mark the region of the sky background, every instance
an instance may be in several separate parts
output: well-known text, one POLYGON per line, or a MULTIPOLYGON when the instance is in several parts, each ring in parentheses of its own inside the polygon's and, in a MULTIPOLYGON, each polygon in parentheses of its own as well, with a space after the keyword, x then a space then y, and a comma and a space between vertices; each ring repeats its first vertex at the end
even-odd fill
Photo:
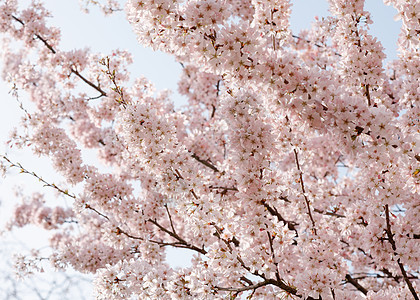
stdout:
MULTIPOLYGON (((109 53, 116 48, 129 50, 133 55, 134 63, 131 67, 132 77, 143 75, 153 82, 158 90, 169 89, 173 91, 173 98, 178 104, 184 101, 177 91, 177 81, 182 67, 169 55, 147 49, 138 44, 123 13, 118 13, 109 17, 104 17, 97 9, 92 8, 90 14, 83 14, 79 9, 78 0, 46 0, 46 6, 52 13, 53 17, 49 22, 60 29, 62 38, 60 49, 67 50, 88 47, 93 52, 109 53)), ((11 85, 0 81, 0 154, 6 153, 12 159, 23 164, 27 169, 35 171, 48 180, 56 177, 47 160, 33 157, 30 152, 14 149, 9 149, 5 144, 12 128, 19 125, 19 121, 23 113, 15 99, 9 93, 11 85)), ((371 33, 379 39, 385 48, 388 60, 396 58, 396 44, 401 23, 393 20, 396 11, 391 7, 386 6, 379 0, 367 0, 365 8, 372 13, 373 23, 371 27, 371 33)), ((16 172, 10 172, 6 178, 0 178, 0 227, 10 218, 11 209, 16 202, 13 190, 21 189, 26 193, 37 190, 45 191, 41 184, 28 175, 20 174, 16 172)), ((292 9, 291 26, 294 34, 298 34, 300 30, 309 27, 315 16, 328 16, 328 6, 327 1, 317 0, 294 0, 292 9)), ((44 247, 47 241, 40 231, 36 231, 32 228, 27 228, 6 238, 20 244, 19 248, 44 247), (22 246, 21 242, 27 245, 22 246)), ((182 265, 188 263, 188 257, 175 251, 170 253, 170 260, 175 264, 182 265)), ((0 250, 0 255, 3 261, 8 261, 7 255, 16 250, 11 250, 5 253, 0 250)), ((0 263, 0 273, 10 272, 5 266, 0 263)), ((25 299, 39 299, 34 296, 25 299)), ((23 103, 28 102, 22 97, 23 103)), ((0 286, 0 299, 2 294, 0 286)))

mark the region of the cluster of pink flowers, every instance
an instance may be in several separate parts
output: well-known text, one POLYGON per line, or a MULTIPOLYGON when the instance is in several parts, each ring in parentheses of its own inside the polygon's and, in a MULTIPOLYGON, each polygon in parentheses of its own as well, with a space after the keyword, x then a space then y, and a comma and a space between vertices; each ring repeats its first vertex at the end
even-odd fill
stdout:
MULTIPOLYGON (((185 107, 175 108, 167 92, 157 92, 145 77, 131 81, 127 67, 133 60, 128 52, 117 50, 110 54, 93 54, 87 49, 64 52, 59 49, 59 30, 48 26, 45 19, 50 13, 37 1, 24 10, 18 10, 18 1, 4 0, 0 2, 0 33, 23 46, 3 48, 3 77, 16 85, 36 106, 23 117, 22 126, 13 136, 14 144, 31 148, 35 154, 49 157, 57 171, 66 178, 68 188, 46 183, 73 202, 73 207, 65 210, 58 199, 51 208, 39 194, 17 207, 9 228, 35 224, 52 231, 50 262, 57 267, 70 266, 79 271, 96 274, 95 285, 98 299, 223 299, 247 296, 258 299, 419 299, 420 261, 419 243, 420 199, 420 108, 419 4, 415 1, 392 0, 384 1, 397 9, 403 22, 399 45, 399 57, 384 69, 385 54, 380 42, 369 33, 370 15, 364 8, 364 1, 329 0, 331 16, 316 22, 299 36, 292 34, 289 25, 291 2, 284 0, 193 0, 128 0, 124 9, 140 43, 173 55, 184 66, 178 89, 189 101, 185 107), (194 254, 190 266, 174 268, 166 258, 166 249, 172 247, 194 254), (88 149, 97 151, 93 160, 82 154, 88 149)), ((107 14, 122 9, 116 1, 108 1, 100 6, 107 14)), ((31 266, 31 260, 20 258, 19 269, 24 270, 25 261, 31 266)))

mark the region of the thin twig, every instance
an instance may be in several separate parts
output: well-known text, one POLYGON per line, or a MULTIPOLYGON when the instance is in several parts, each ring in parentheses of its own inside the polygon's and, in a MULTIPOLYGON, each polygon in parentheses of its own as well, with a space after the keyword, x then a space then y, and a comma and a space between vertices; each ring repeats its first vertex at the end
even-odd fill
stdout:
POLYGON ((325 211, 315 208, 314 211, 321 214, 325 215, 332 216, 339 218, 345 218, 345 216, 341 214, 338 214, 334 212, 325 211))
POLYGON ((76 196, 72 194, 69 193, 68 190, 65 190, 57 186, 56 184, 52 183, 52 184, 48 182, 34 172, 32 172, 23 167, 20 163, 16 163, 12 162, 9 158, 2 154, 2 158, 7 161, 10 165, 10 167, 19 168, 21 173, 23 173, 28 174, 36 178, 43 183, 44 183, 44 186, 50 187, 55 189, 61 193, 74 199, 76 198, 76 196))
MULTIPOLYGON (((402 278, 403 280, 403 277, 399 275, 397 276, 392 275, 392 273, 388 270, 384 268, 385 269, 380 269, 379 271, 383 272, 385 275, 377 273, 361 272, 357 272, 353 273, 353 275, 357 275, 359 276, 353 278, 357 280, 359 279, 372 278, 381 278, 392 279, 398 283, 399 283, 402 278)), ((410 274, 411 275, 407 277, 410 279, 418 279, 418 277, 410 274)))
POLYGON ((100 212, 96 209, 91 206, 90 204, 86 203, 84 206, 84 207, 93 211, 99 215, 100 216, 104 218, 109 221, 110 220, 109 217, 104 214, 100 212))
MULTIPOLYGON (((309 44, 311 44, 319 48, 323 48, 326 49, 326 46, 315 43, 309 40, 303 38, 299 36, 295 35, 292 34, 292 37, 306 42, 309 44)), ((341 57, 342 55, 336 52, 334 52, 335 55, 341 57)))
POLYGON ((212 186, 212 185, 208 187, 211 189, 222 189, 224 191, 237 191, 239 190, 235 187, 230 187, 216 186, 212 186))
POLYGON ((224 287, 214 286, 214 289, 222 291, 229 291, 238 292, 242 292, 250 290, 254 290, 267 285, 272 284, 267 280, 255 284, 253 285, 237 288, 231 287, 224 287))
MULTIPOLYGON (((273 262, 276 268, 275 276, 276 276, 277 281, 279 281, 280 283, 281 279, 279 273, 278 267, 278 263, 276 259, 273 244, 273 238, 268 230, 266 230, 266 231, 268 238, 269 242, 270 250, 272 254, 272 256, 273 262)), ((268 227, 267 224, 266 226, 268 227)))
POLYGON ((176 234, 176 233, 173 223, 171 215, 169 211, 169 209, 166 203, 164 206, 168 215, 170 222, 171 227, 173 232, 176 234))
POLYGON ((145 239, 141 237, 135 236, 123 230, 119 227, 117 227, 115 232, 118 236, 118 234, 122 234, 128 237, 129 238, 144 241, 150 242, 158 245, 162 247, 165 246, 170 246, 175 248, 179 248, 193 250, 197 251, 196 250, 191 248, 190 245, 185 244, 182 242, 166 242, 149 239, 145 239))
POLYGON ((22 102, 19 98, 18 89, 16 85, 17 84, 14 84, 9 93, 11 93, 14 98, 15 98, 19 105, 19 108, 27 115, 28 119, 30 119, 32 118, 29 112, 24 107, 22 102))
POLYGON ((299 172, 300 182, 301 187, 302 191, 304 197, 308 212, 308 214, 312 223, 312 225, 315 235, 317 234, 316 229, 315 221, 314 220, 311 211, 309 199, 307 198, 304 183, 302 173, 299 162, 297 150, 295 149, 293 149, 295 156, 296 165, 299 172))
POLYGON ((111 70, 110 61, 110 57, 105 57, 107 58, 101 59, 100 64, 101 64, 107 68, 104 72, 108 77, 110 79, 114 86, 115 87, 111 89, 114 91, 120 96, 117 100, 118 103, 123 105, 124 108, 127 104, 127 103, 124 98, 124 90, 119 84, 118 86, 116 75, 116 70, 114 69, 111 70))

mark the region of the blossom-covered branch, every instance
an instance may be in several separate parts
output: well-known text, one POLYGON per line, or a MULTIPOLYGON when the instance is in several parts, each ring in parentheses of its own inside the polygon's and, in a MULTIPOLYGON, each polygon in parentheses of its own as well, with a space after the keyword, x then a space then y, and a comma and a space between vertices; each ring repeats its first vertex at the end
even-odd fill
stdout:
MULTIPOLYGON (((10 145, 30 148, 36 155, 48 158, 77 196, 4 157, 5 163, 40 180, 73 201, 71 208, 46 206, 43 195, 34 194, 17 206, 8 229, 36 224, 50 231, 51 261, 55 266, 70 266, 79 272, 96 274, 95 287, 98 299, 224 299, 228 296, 267 299, 286 297, 309 299, 419 299, 419 240, 420 147, 418 90, 420 73, 418 5, 416 0, 384 0, 395 8, 402 21, 397 58, 386 65, 384 49, 369 29, 372 19, 362 0, 329 0, 330 15, 316 20, 309 29, 298 33, 292 32, 290 24, 292 2, 287 0, 241 1, 204 0, 184 1, 127 0, 124 12, 141 44, 174 56, 182 67, 178 90, 188 103, 181 107, 174 104, 167 91, 157 91, 145 77, 131 78, 128 69, 134 58, 126 51, 116 50, 106 53, 93 53, 87 49, 60 51, 60 30, 49 25, 46 19, 51 15, 41 2, 35 0, 22 10, 18 0, 0 0, 0 33, 6 37, 2 50, 3 78, 21 92, 18 105, 25 108, 22 123, 12 134, 10 145), (166 251, 170 247, 193 254, 189 265, 175 268, 166 251)), ((114 0, 84 2, 98 5, 106 13, 118 12, 122 7, 114 0)))

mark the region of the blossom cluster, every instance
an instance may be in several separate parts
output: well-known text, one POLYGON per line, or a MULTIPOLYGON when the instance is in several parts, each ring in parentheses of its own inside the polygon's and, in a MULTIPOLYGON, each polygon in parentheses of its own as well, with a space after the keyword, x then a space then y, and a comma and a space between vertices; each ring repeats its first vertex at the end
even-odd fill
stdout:
MULTIPOLYGON (((380 42, 370 34, 371 16, 364 8, 364 1, 329 0, 331 16, 315 22, 311 28, 297 35, 290 30, 291 2, 286 0, 193 0, 127 0, 124 11, 140 43, 174 56, 183 66, 178 91, 189 101, 185 107, 176 108, 167 92, 157 92, 146 78, 131 79, 128 69, 132 59, 128 52, 117 50, 109 54, 91 53, 89 49, 61 51, 59 30, 48 26, 49 13, 38 1, 21 10, 16 0, 2 0, 0 4, 0 33, 22 46, 2 48, 3 76, 36 105, 25 113, 21 127, 12 137, 14 144, 31 148, 35 154, 49 157, 54 167, 66 180, 63 187, 46 183, 73 202, 72 208, 64 208, 59 199, 48 205, 38 193, 17 207, 9 229, 33 223, 51 231, 51 262, 55 267, 70 266, 79 272, 94 273, 97 299, 231 299, 243 297, 262 299, 419 299, 420 143, 419 109, 420 73, 418 6, 417 1, 389 0, 384 2, 396 8, 403 22, 397 59, 384 66, 385 54, 380 42), (194 255, 189 266, 172 267, 166 256, 168 248, 177 248, 194 255), (83 154, 87 151, 96 151, 95 160, 83 154)), ((83 1, 87 4, 98 4, 107 14, 121 9, 116 1, 83 1)), ((25 259, 19 259, 19 269, 24 270, 25 259)))

